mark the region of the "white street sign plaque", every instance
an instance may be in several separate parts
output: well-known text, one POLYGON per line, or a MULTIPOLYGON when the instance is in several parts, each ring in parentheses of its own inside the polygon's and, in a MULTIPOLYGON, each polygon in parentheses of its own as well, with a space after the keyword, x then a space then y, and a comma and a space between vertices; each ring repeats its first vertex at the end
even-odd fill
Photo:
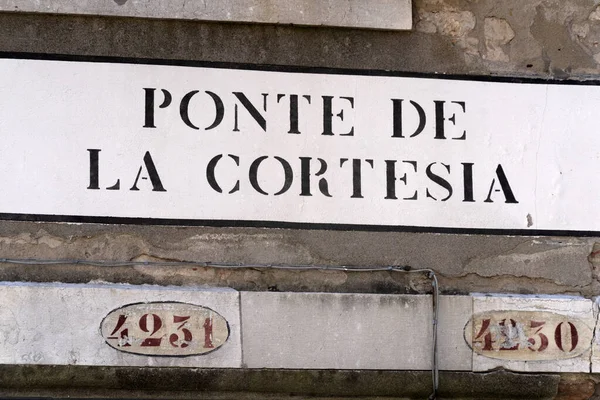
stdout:
POLYGON ((597 144, 600 88, 595 82, 553 82, 494 78, 417 76, 377 71, 349 71, 120 59, 76 59, 12 54, 0 59, 0 144, 1 219, 234 226, 260 226, 482 233, 588 235, 600 233, 600 192, 593 183, 600 168, 600 148, 597 144))

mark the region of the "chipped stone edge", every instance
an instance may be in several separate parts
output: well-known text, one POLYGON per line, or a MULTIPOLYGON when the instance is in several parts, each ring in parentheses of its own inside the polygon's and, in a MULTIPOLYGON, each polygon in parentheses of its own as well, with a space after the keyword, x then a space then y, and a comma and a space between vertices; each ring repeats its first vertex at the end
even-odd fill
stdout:
MULTIPOLYGON (((533 295, 490 293, 472 293, 467 296, 471 298, 471 309, 469 313, 469 319, 475 315, 477 310, 474 303, 480 298, 501 299, 510 299, 507 304, 510 311, 510 303, 522 299, 540 301, 562 300, 568 302, 570 300, 587 301, 591 302, 591 310, 593 321, 592 335, 589 354, 581 357, 588 356, 588 371, 578 371, 584 373, 600 373, 600 360, 595 361, 596 355, 600 354, 600 339, 597 334, 600 322, 600 296, 590 299, 579 296, 563 295, 543 295, 539 294, 533 295)), ((243 293, 230 288, 222 288, 195 286, 170 286, 148 285, 116 284, 95 281, 87 284, 78 284, 54 282, 45 283, 31 282, 0 282, 0 288, 7 287, 60 288, 113 288, 135 290, 163 291, 168 290, 188 292, 200 291, 217 293, 230 292, 243 293)), ((243 319, 240 314, 240 343, 242 356, 240 368, 245 368, 243 337, 243 319)), ((473 357, 470 361, 471 367, 469 372, 483 372, 484 370, 476 368, 476 362, 474 358, 477 354, 471 349, 473 357)), ((533 367, 526 372, 561 372, 559 371, 548 371, 542 368, 540 369, 533 367)), ((505 369, 516 372, 523 371, 519 368, 511 368, 511 365, 506 365, 505 369)), ((240 300, 239 308, 241 314, 242 303, 240 300)), ((533 306, 531 310, 535 311, 537 307, 533 306)), ((416 295, 428 297, 431 295, 416 295)), ((413 295, 400 295, 404 297, 413 295)), ((446 298, 455 296, 442 296, 446 298)))
MULTIPOLYGON (((490 293, 475 292, 470 294, 473 301, 473 317, 476 313, 476 308, 475 303, 477 299, 488 298, 493 298, 497 299, 504 298, 514 301, 521 299, 541 301, 548 300, 561 300, 565 301, 572 300, 587 300, 591 302, 591 310, 593 322, 591 341, 588 351, 588 361, 589 369, 586 371, 582 370, 581 373, 587 373, 600 372, 600 363, 595 369, 593 361, 596 350, 595 345, 598 341, 597 336, 600 313, 600 297, 589 298, 573 295, 564 295, 556 294, 552 295, 536 294, 530 294, 490 293)), ((505 361, 502 368, 508 371, 520 373, 550 373, 573 372, 571 371, 551 370, 539 369, 535 368, 531 369, 523 369, 517 364, 509 365, 515 361, 505 361)), ((488 358, 479 354, 473 350, 471 346, 467 343, 471 348, 473 361, 472 368, 472 372, 483 372, 490 371, 495 368, 488 369, 484 368, 476 369, 477 359, 488 358)), ((550 361, 533 360, 531 361, 520 361, 525 365, 535 365, 535 363, 548 362, 550 361)), ((585 357, 585 353, 578 357, 585 357)), ((536 311, 535 307, 530 311, 536 311)))
POLYGON ((595 325, 593 329, 591 348, 589 362, 589 373, 593 373, 600 372, 600 365, 594 363, 595 356, 600 352, 599 345, 598 331, 599 327, 600 319, 600 297, 593 298, 592 310, 594 317, 595 321, 595 325))

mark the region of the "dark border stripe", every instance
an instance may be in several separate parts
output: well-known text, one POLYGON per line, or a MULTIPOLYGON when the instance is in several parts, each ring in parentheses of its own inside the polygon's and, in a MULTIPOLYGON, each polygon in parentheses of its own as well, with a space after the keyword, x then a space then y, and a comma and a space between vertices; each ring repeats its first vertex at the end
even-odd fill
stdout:
POLYGON ((170 66, 196 67, 205 68, 232 69, 273 72, 305 73, 320 74, 367 76, 417 78, 485 82, 558 85, 573 85, 600 86, 600 79, 563 79, 535 77, 484 75, 468 75, 427 73, 366 69, 354 69, 319 67, 261 64, 255 64, 224 62, 141 58, 59 54, 12 52, 0 52, 0 59, 21 59, 55 61, 84 62, 122 64, 132 64, 170 66))
POLYGON ((433 233, 448 234, 471 234, 496 236, 500 235, 507 236, 565 236, 588 237, 600 237, 600 231, 558 230, 537 230, 469 228, 425 227, 397 225, 373 225, 351 224, 321 223, 303 223, 279 221, 231 220, 174 219, 125 217, 64 215, 42 214, 28 214, 0 213, 0 220, 40 222, 88 223, 103 224, 140 225, 167 226, 179 226, 249 228, 269 228, 315 230, 352 231, 385 232, 433 233))

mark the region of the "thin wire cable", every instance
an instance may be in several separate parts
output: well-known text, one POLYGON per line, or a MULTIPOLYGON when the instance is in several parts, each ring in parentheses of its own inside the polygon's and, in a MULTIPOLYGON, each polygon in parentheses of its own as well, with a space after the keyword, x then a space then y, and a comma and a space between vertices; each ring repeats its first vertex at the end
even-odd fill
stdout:
POLYGON ((433 293, 432 297, 433 305, 433 328, 432 359, 432 366, 433 392, 430 396, 428 400, 436 400, 439 383, 438 355, 437 346, 437 329, 438 325, 439 303, 439 287, 437 277, 433 271, 429 271, 429 276, 432 281, 433 293))
POLYGON ((22 259, 0 258, 0 263, 23 265, 62 265, 69 264, 108 267, 124 267, 139 266, 158 267, 183 266, 238 269, 245 268, 302 271, 313 270, 355 272, 390 272, 413 273, 426 273, 432 284, 432 307, 433 311, 432 330, 432 379, 433 391, 428 400, 436 400, 439 383, 439 375, 437 341, 437 335, 439 308, 439 286, 437 277, 432 269, 413 269, 408 266, 394 266, 370 267, 315 265, 285 264, 235 263, 186 261, 121 261, 99 260, 67 259, 22 259))

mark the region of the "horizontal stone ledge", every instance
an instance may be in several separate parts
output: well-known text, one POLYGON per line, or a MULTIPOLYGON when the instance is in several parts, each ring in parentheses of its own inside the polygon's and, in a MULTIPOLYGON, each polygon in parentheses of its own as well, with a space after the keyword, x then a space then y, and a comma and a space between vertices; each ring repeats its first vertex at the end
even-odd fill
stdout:
POLYGON ((168 19, 181 19, 226 22, 245 22, 279 24, 289 24, 313 26, 331 26, 391 30, 407 30, 412 28, 412 17, 411 0, 257 0, 216 0, 194 1, 177 0, 162 2, 147 0, 118 0, 98 2, 84 2, 63 0, 47 2, 28 0, 0 0, 0 11, 96 15, 168 19))
MULTIPOLYGON (((428 370, 432 368, 433 313, 431 295, 400 295, 305 293, 241 292, 225 289, 214 289, 104 284, 41 284, 4 282, 0 287, 0 338, 6 345, 0 348, 0 364, 194 367, 227 368, 329 369, 428 370), (225 323, 229 329, 229 338, 224 332, 225 323), (213 313, 208 321, 206 309, 213 313), (223 318, 222 327, 217 326, 223 318)), ((439 328, 442 333, 438 341, 440 368, 448 370, 471 370, 471 352, 463 338, 463 329, 471 313, 471 298, 467 296, 442 296, 440 304, 439 328)))
MULTIPOLYGON (((139 391, 135 394, 141 398, 140 391, 154 399, 179 399, 182 392, 186 392, 189 398, 213 398, 205 393, 215 393, 214 398, 243 398, 254 399, 293 393, 299 396, 309 395, 313 398, 334 396, 345 397, 390 397, 427 398, 432 391, 431 373, 424 371, 343 371, 321 370, 284 370, 156 368, 58 366, 0 366, 0 396, 16 393, 21 396, 33 393, 37 396, 48 396, 59 397, 62 390, 68 389, 71 396, 78 396, 79 390, 86 396, 105 396, 113 390, 139 391), (161 391, 163 396, 150 394, 161 391)), ((480 399, 484 398, 521 399, 543 399, 554 398, 560 379, 560 375, 540 374, 518 374, 502 371, 488 373, 442 372, 440 376, 439 396, 445 398, 480 399)))
MULTIPOLYGON (((0 282, 0 365, 73 365, 107 367, 151 367, 316 370, 400 370, 427 371, 433 369, 433 300, 431 295, 395 295, 328 293, 246 292, 196 287, 168 287, 145 285, 36 283, 0 282)), ((583 373, 600 364, 598 344, 594 333, 597 322, 597 307, 592 300, 570 296, 485 295, 440 296, 437 331, 438 369, 449 371, 487 371, 502 368, 513 371, 583 373)))

